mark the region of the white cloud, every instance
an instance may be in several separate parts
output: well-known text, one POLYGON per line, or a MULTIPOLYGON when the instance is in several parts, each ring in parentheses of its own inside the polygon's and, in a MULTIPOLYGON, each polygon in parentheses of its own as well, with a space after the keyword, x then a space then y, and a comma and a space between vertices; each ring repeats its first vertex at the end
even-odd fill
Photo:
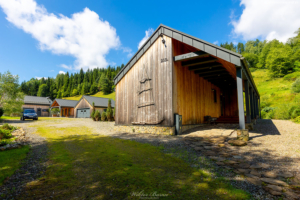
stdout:
POLYGON ((219 42, 217 41, 219 40, 215 41, 214 40, 213 44, 218 45, 219 42))
POLYGON ((74 13, 70 18, 60 14, 56 15, 52 13, 48 13, 46 9, 42 5, 38 5, 34 0, 0 0, 0 5, 7 16, 6 19, 17 27, 29 34, 39 42, 39 48, 42 50, 47 50, 55 54, 69 55, 76 58, 73 69, 77 70, 81 68, 85 69, 98 67, 102 68, 107 66, 108 64, 105 57, 111 49, 117 49, 121 44, 115 28, 110 25, 109 22, 99 19, 99 15, 88 8, 85 8, 82 12, 74 13))
POLYGON ((59 71, 59 74, 65 74, 67 73, 63 71, 59 71))
POLYGON ((72 66, 64 65, 66 64, 61 64, 60 66, 66 69, 71 70, 72 70, 72 66))
POLYGON ((233 26, 233 33, 238 36, 242 36, 244 40, 255 39, 259 37, 263 39, 271 40, 275 38, 283 42, 286 42, 288 38, 293 37, 295 32, 300 26, 300 14, 299 10, 300 6, 300 1, 296 0, 241 0, 240 6, 244 7, 242 15, 236 21, 233 12, 231 15, 231 23, 233 26))
POLYGON ((49 79, 46 77, 39 77, 35 76, 35 78, 39 80, 43 78, 45 79, 49 79))
POLYGON ((127 57, 130 58, 134 55, 133 54, 132 49, 131 49, 127 47, 122 47, 124 53, 127 53, 127 57))
POLYGON ((140 41, 138 45, 138 49, 144 44, 154 31, 152 28, 149 28, 149 29, 145 31, 145 37, 140 41))

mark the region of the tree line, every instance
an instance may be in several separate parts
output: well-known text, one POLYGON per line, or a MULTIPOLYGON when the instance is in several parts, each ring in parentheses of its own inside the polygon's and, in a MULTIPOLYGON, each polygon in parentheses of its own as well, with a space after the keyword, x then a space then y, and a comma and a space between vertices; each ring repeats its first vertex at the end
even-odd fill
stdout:
POLYGON ((242 42, 235 45, 231 42, 232 43, 221 43, 220 46, 243 55, 249 63, 251 68, 264 68, 269 69, 270 75, 272 77, 282 77, 288 74, 296 71, 300 71, 300 28, 295 32, 296 36, 288 39, 286 43, 281 42, 276 39, 269 41, 265 40, 261 42, 259 39, 247 41, 244 45, 242 42))
POLYGON ((59 74, 54 78, 49 77, 39 79, 33 78, 28 81, 23 81, 21 84, 21 91, 26 95, 35 96, 50 97, 51 99, 67 97, 74 96, 81 94, 82 95, 89 94, 91 95, 101 91, 105 94, 109 94, 114 91, 114 87, 113 79, 119 72, 124 66, 124 63, 120 66, 114 67, 109 66, 107 69, 102 68, 88 69, 85 73, 82 68, 78 73, 73 73, 69 74, 69 72, 63 74, 59 74))

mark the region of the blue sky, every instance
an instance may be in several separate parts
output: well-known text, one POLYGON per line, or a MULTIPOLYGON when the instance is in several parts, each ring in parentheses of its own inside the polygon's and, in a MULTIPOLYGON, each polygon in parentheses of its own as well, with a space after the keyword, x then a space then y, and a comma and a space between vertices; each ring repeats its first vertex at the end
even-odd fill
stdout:
MULTIPOLYGON (((283 41, 291 35, 300 24, 297 16, 286 16, 287 21, 297 17, 296 25, 287 25, 286 21, 278 21, 274 25, 267 20, 263 20, 261 15, 254 16, 255 12, 261 13, 260 9, 264 9, 264 13, 272 18, 272 9, 279 9, 279 14, 274 14, 273 18, 279 17, 281 5, 272 3, 261 5, 262 3, 256 0, 200 1, 99 1, 86 0, 84 1, 72 0, 0 0, 0 48, 0 72, 2 73, 8 70, 14 74, 18 74, 21 81, 37 77, 53 77, 61 71, 76 72, 81 66, 85 69, 97 66, 103 67, 126 64, 132 54, 136 52, 141 41, 146 36, 146 30, 150 35, 151 29, 155 30, 161 23, 209 42, 219 44, 226 41, 243 42, 249 39, 272 39, 276 37, 283 41), (281 31, 285 26, 289 26, 286 32, 281 31)), ((292 9, 296 5, 289 5, 292 9)))

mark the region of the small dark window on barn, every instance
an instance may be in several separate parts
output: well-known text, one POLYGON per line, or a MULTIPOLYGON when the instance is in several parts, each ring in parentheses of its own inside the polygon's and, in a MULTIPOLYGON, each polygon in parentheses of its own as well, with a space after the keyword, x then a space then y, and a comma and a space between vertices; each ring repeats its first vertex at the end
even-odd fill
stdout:
POLYGON ((214 94, 214 102, 217 103, 217 97, 216 90, 213 90, 214 94))

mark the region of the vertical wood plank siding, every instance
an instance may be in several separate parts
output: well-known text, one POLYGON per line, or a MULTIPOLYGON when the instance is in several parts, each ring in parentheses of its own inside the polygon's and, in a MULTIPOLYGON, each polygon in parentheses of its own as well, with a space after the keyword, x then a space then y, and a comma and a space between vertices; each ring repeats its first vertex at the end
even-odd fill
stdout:
POLYGON ((77 109, 84 108, 88 108, 92 109, 92 106, 83 98, 82 98, 75 108, 74 110, 74 114, 76 118, 77 116, 76 117, 77 114, 77 109))
POLYGON ((115 120, 117 125, 129 125, 133 122, 144 122, 149 123, 158 121, 162 119, 164 120, 158 125, 169 126, 173 126, 172 95, 172 39, 166 36, 163 36, 165 41, 166 46, 162 43, 162 39, 160 36, 149 49, 139 59, 116 86, 116 118, 115 120), (140 81, 145 74, 146 70, 150 80, 150 86, 153 90, 146 91, 139 95, 138 92, 140 88, 145 90, 148 84, 141 84, 140 81), (154 105, 146 106, 138 108, 137 105, 141 103, 149 102, 154 100, 154 105), (161 60, 166 58, 169 61, 161 62, 161 60))
MULTIPOLYGON (((174 62, 173 83, 173 107, 174 113, 177 113, 182 116, 182 121, 183 125, 194 124, 199 124, 204 122, 204 116, 209 115, 213 117, 218 117, 221 115, 220 96, 221 92, 219 88, 201 77, 197 75, 192 71, 188 70, 188 67, 182 67, 180 62, 174 62), (214 102, 214 93, 212 89, 216 90, 217 98, 217 102, 214 102)), ((185 45, 177 40, 173 40, 173 56, 187 53, 196 51, 198 50, 190 46, 185 45)))

